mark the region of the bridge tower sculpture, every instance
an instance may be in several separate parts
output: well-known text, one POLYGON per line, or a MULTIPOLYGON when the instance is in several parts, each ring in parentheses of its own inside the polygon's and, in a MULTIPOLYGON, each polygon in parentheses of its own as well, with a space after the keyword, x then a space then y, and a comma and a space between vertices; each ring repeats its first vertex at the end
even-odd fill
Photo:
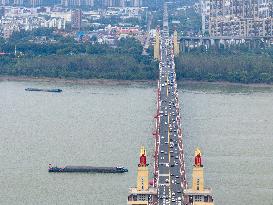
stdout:
POLYGON ((214 205, 212 195, 212 190, 209 188, 204 188, 204 168, 202 162, 202 154, 199 148, 196 148, 192 175, 192 188, 190 189, 186 189, 184 190, 186 205, 214 205))
POLYGON ((178 38, 178 34, 176 30, 174 30, 173 39, 173 44, 174 52, 174 56, 178 56, 179 54, 179 50, 180 52, 179 47, 178 38))
POLYGON ((129 194, 127 204, 130 205, 140 205, 138 204, 145 205, 155 205, 157 201, 157 189, 149 185, 149 174, 147 160, 146 151, 144 147, 142 145, 140 152, 139 162, 137 172, 137 186, 135 187, 131 187, 129 190, 129 194))
POLYGON ((160 32, 159 28, 157 28, 156 33, 154 45, 154 59, 156 60, 160 60, 160 32))

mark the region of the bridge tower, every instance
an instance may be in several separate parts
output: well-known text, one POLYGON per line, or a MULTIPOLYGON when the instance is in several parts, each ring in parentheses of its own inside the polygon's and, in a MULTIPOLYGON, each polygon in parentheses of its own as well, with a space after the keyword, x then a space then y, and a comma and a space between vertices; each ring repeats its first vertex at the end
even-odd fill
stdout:
POLYGON ((159 60, 160 58, 160 33, 159 28, 157 28, 156 33, 154 47, 154 58, 155 60, 159 60))
POLYGON ((195 152, 195 156, 193 168, 192 177, 192 187, 193 188, 184 190, 186 205, 214 205, 212 196, 211 194, 212 190, 209 188, 205 188, 204 185, 204 168, 202 162, 202 156, 201 152, 199 148, 196 148, 195 152))
POLYGON ((137 186, 135 187, 131 187, 129 190, 129 194, 127 204, 130 205, 154 205, 157 201, 157 191, 155 187, 149 186, 149 175, 148 166, 146 158, 146 151, 144 147, 142 146, 140 150, 140 154, 138 167, 137 174, 137 186))
POLYGON ((148 164, 146 164, 146 151, 144 147, 142 145, 140 152, 140 161, 138 165, 137 183, 137 190, 140 191, 147 190, 149 185, 149 181, 148 176, 149 178, 148 168, 148 164))
POLYGON ((173 44, 174 52, 174 56, 178 56, 179 54, 179 50, 180 52, 179 47, 178 38, 178 34, 176 30, 174 30, 173 39, 173 44))

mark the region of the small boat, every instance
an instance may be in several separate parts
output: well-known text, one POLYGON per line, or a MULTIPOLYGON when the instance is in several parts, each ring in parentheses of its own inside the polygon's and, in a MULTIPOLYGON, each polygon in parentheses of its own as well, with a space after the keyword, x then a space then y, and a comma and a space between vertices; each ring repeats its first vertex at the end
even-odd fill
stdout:
POLYGON ((54 92, 58 93, 62 92, 62 89, 48 89, 34 88, 26 88, 25 91, 34 91, 49 92, 54 92))

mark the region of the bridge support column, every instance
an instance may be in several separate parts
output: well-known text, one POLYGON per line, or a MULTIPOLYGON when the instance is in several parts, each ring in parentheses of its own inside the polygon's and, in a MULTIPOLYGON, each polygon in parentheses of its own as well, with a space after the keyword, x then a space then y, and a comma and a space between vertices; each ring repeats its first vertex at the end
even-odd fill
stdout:
POLYGON ((159 33, 159 29, 158 27, 156 34, 154 46, 154 58, 155 60, 159 60, 160 58, 160 44, 159 33))
POLYGON ((178 35, 176 30, 175 29, 173 36, 173 44, 174 52, 174 56, 178 56, 179 54, 179 44, 177 38, 178 40, 178 35))

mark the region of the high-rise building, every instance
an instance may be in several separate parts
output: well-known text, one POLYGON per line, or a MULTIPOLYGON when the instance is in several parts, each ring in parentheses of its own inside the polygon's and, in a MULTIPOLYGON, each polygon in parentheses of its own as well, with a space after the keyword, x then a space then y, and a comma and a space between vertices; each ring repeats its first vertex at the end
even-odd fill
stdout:
POLYGON ((224 36, 247 37, 260 37, 273 36, 273 27, 272 4, 272 0, 200 0, 202 20, 202 30, 203 34, 208 35, 214 37, 224 36))
POLYGON ((42 4, 42 0, 30 0, 30 6, 33 7, 41 6, 42 4))
POLYGON ((65 7, 74 7, 89 6, 94 5, 94 0, 61 0, 61 5, 65 7))
POLYGON ((0 7, 0 20, 1 18, 1 17, 5 15, 5 8, 4 7, 0 7))
POLYGON ((195 158, 193 167, 192 178, 192 188, 190 189, 186 189, 184 190, 185 198, 185 204, 188 205, 214 205, 212 196, 211 189, 207 188, 204 187, 204 168, 202 162, 202 155, 200 149, 197 148, 195 151, 195 158))
POLYGON ((97 7, 103 8, 112 7, 140 7, 144 4, 142 4, 142 0, 94 0, 94 2, 93 4, 97 7))
POLYGON ((10 1, 8 0, 0 0, 0 5, 1 5, 5 6, 10 4, 10 1))
POLYGON ((24 4, 24 0, 14 0, 13 5, 18 6, 23 6, 24 4))
POLYGON ((61 5, 65 7, 68 7, 69 6, 68 2, 70 1, 66 0, 61 0, 61 5))
POLYGON ((141 7, 142 5, 142 0, 131 0, 131 6, 136 7, 141 7))
POLYGON ((87 6, 93 7, 94 5, 94 0, 86 0, 85 3, 86 7, 87 6))
POLYGON ((146 151, 144 147, 141 147, 140 154, 139 162, 137 172, 137 186, 129 189, 129 194, 127 204, 130 205, 149 205, 154 204, 157 200, 157 191, 155 187, 149 186, 149 176, 148 165, 146 159, 146 151))
POLYGON ((82 17, 82 11, 79 9, 72 11, 71 18, 71 28, 74 29, 80 30, 81 29, 82 17))

